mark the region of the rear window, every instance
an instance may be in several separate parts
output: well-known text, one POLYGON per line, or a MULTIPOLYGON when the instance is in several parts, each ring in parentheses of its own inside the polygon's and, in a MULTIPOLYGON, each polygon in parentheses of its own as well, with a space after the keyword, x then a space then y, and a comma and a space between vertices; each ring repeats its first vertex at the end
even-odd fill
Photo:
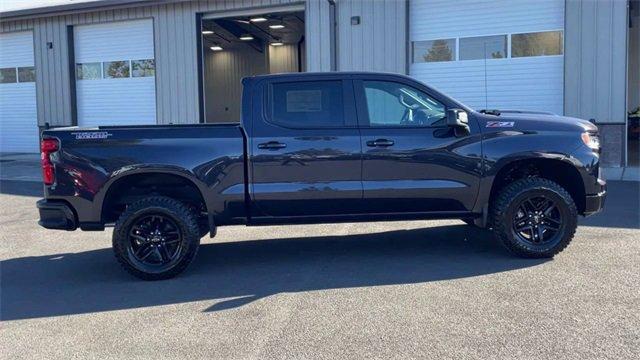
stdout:
POLYGON ((305 82, 273 83, 271 91, 271 122, 287 127, 300 128, 335 127, 345 126, 344 117, 343 90, 341 81, 310 81, 305 82))

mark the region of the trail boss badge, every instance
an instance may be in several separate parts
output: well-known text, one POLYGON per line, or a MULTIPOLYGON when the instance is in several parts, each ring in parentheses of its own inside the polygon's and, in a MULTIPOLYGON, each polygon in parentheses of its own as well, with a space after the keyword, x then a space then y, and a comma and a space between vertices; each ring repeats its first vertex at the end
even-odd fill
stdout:
POLYGON ((101 131, 103 132, 80 132, 72 133, 72 135, 74 135, 76 140, 80 140, 99 139, 106 139, 110 136, 112 136, 112 134, 105 131, 101 131))

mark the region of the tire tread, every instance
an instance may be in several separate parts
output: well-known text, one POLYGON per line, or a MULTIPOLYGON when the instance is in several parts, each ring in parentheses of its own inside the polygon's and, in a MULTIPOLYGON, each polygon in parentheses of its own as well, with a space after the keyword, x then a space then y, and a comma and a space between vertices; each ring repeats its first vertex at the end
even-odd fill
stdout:
POLYGON ((168 279, 174 277, 184 271, 193 260, 197 254, 199 246, 200 236, 200 230, 197 217, 190 208, 181 202, 172 198, 164 196, 150 196, 137 201, 129 205, 126 209, 120 216, 115 225, 112 238, 114 254, 118 262, 124 270, 132 275, 141 279, 150 281, 168 279), (182 235, 190 238, 190 244, 183 258, 177 265, 166 271, 161 273, 147 273, 135 268, 129 263, 125 257, 122 241, 127 235, 121 232, 125 231, 124 225, 129 218, 143 209, 154 208, 162 208, 173 213, 183 224, 186 229, 186 233, 182 235))
POLYGON ((555 256, 566 248, 571 241, 575 233, 577 226, 577 209, 574 201, 568 191, 558 184, 548 179, 539 177, 529 177, 517 180, 509 184, 502 189, 492 204, 490 214, 494 231, 496 235, 505 247, 513 253, 519 256, 529 258, 546 258, 555 256), (510 239, 507 234, 510 231, 511 221, 504 218, 504 214, 516 197, 529 190, 546 190, 554 192, 564 200, 569 209, 571 220, 570 218, 565 232, 561 241, 552 248, 546 251, 541 252, 533 251, 510 239))

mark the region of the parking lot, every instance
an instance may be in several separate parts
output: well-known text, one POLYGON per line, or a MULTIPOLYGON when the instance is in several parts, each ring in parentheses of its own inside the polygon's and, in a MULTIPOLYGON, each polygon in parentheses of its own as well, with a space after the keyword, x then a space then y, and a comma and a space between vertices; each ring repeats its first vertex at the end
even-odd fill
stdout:
POLYGON ((38 227, 35 203, 42 191, 40 183, 5 180, 0 183, 1 328, 0 349, 3 358, 226 358, 230 359, 305 358, 509 358, 638 359, 640 353, 640 241, 637 182, 610 182, 606 212, 582 221, 572 245, 552 261, 513 258, 489 233, 466 226, 460 221, 424 221, 277 227, 222 227, 215 239, 205 238, 195 262, 182 276, 163 282, 142 282, 126 274, 117 264, 110 248, 111 232, 73 232, 51 231, 38 227))

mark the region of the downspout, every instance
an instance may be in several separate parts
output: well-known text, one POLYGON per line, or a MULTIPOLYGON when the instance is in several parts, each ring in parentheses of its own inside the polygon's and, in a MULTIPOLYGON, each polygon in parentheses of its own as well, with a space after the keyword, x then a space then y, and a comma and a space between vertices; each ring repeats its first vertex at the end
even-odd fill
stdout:
MULTIPOLYGON (((298 72, 303 72, 302 57, 302 45, 305 41, 305 36, 303 35, 297 43, 297 60, 298 72)), ((306 55, 305 53, 305 57, 306 59, 306 55)))
POLYGON ((330 28, 330 71, 337 71, 337 27, 336 4, 336 0, 326 0, 329 4, 330 8, 329 14, 330 28))

